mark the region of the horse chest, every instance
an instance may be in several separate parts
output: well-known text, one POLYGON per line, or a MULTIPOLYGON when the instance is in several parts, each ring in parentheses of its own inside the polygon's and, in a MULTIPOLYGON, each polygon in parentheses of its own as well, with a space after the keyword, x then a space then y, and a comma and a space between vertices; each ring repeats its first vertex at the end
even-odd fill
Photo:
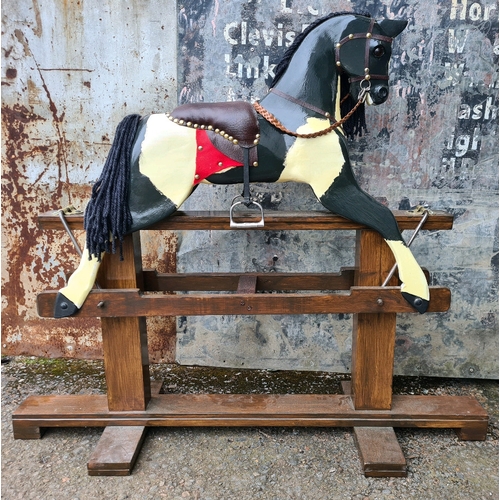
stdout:
MULTIPOLYGON (((336 133, 332 133, 311 139, 297 138, 288 151, 284 161, 284 169, 278 182, 294 181, 310 184, 318 198, 324 194, 340 174, 343 166, 346 161, 341 145, 342 137, 336 133)), ((304 134, 317 132, 329 126, 329 121, 315 118, 309 118, 306 124, 300 127, 297 132, 304 134)))

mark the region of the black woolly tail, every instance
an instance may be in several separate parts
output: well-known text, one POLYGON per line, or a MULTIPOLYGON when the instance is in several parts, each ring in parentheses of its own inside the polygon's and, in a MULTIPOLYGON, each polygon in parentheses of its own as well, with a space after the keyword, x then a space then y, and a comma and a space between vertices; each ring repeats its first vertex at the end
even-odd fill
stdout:
MULTIPOLYGON (((352 139, 356 136, 362 136, 363 131, 367 130, 365 118, 365 105, 363 102, 353 114, 342 126, 343 129, 346 136, 352 139)), ((341 96, 349 96, 341 104, 340 110, 342 118, 350 112, 357 103, 350 94, 350 84, 347 75, 343 74, 341 76, 341 96)))
POLYGON ((132 218, 128 204, 130 177, 130 162, 132 149, 141 118, 140 115, 135 114, 126 116, 117 127, 114 139, 100 177, 92 189, 92 195, 85 212, 84 225, 86 232, 86 243, 90 255, 99 258, 103 252, 110 252, 115 253, 117 240, 120 246, 120 255, 122 259, 122 242, 124 237, 130 230, 132 223, 132 218))

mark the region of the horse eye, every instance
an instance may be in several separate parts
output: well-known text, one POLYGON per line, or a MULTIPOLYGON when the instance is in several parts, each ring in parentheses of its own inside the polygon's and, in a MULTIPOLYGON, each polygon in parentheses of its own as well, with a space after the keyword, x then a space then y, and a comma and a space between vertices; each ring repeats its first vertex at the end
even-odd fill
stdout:
POLYGON ((381 45, 379 45, 375 47, 373 51, 373 55, 378 58, 382 57, 385 53, 385 50, 383 46, 381 45))

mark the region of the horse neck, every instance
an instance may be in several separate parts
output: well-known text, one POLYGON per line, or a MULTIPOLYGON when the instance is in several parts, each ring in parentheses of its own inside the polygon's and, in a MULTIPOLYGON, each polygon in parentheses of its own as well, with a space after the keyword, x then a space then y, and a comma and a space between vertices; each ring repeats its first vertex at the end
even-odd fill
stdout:
MULTIPOLYGON (((336 110, 335 103, 337 96, 338 75, 334 55, 334 43, 326 26, 320 25, 304 39, 290 61, 289 65, 283 75, 274 87, 279 90, 297 99, 329 113, 333 116, 336 110)), ((310 116, 311 112, 270 92, 260 103, 269 111, 279 118, 283 115, 292 116, 302 124, 306 115, 310 116)))

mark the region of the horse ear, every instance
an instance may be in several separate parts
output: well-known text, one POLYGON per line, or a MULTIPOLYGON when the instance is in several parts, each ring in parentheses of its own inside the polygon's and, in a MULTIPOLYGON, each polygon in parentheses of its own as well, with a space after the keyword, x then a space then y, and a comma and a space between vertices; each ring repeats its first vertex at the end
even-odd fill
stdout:
POLYGON ((406 27, 409 21, 403 20, 396 20, 384 19, 378 23, 379 26, 386 35, 393 38, 400 34, 406 27))

